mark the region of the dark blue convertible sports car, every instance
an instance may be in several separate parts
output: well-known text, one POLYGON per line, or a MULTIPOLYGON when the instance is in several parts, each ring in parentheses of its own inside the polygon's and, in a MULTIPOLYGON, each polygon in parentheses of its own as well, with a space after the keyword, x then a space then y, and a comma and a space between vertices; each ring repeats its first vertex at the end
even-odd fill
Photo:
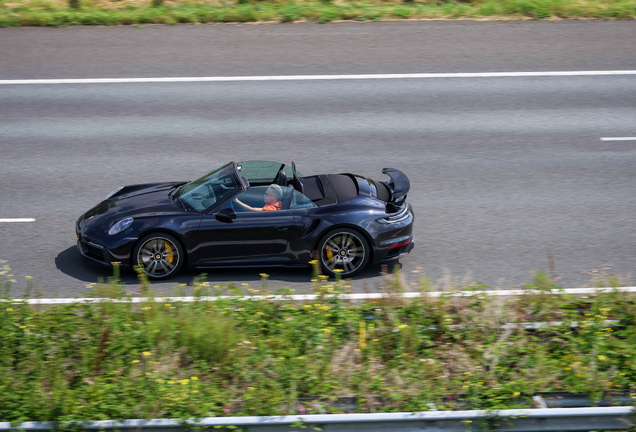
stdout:
POLYGON ((190 268, 200 268, 240 266, 307 266, 316 256, 324 273, 330 275, 340 271, 343 277, 354 276, 370 262, 377 264, 396 260, 408 254, 414 246, 413 228, 414 214, 406 199, 410 186, 407 176, 399 170, 386 168, 382 172, 390 177, 384 182, 352 174, 328 174, 303 176, 296 171, 294 163, 289 166, 280 162, 250 161, 238 163, 231 162, 194 181, 131 185, 117 189, 103 201, 80 217, 76 224, 77 246, 82 255, 94 263, 109 266, 116 262, 123 268, 138 266, 152 279, 162 279, 175 275, 184 265, 190 268))

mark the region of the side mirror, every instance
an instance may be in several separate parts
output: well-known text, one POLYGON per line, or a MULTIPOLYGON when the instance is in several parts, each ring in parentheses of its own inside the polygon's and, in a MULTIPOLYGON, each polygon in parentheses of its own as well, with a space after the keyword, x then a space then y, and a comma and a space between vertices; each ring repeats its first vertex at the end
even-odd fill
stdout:
POLYGON ((228 207, 221 210, 215 214, 215 218, 220 221, 223 222, 228 223, 232 223, 233 219, 235 219, 237 216, 234 210, 233 209, 228 207))

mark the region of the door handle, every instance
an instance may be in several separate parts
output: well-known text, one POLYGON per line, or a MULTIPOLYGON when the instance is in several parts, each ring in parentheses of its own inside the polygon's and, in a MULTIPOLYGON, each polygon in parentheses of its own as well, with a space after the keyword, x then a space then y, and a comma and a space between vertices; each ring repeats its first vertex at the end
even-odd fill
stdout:
POLYGON ((290 226, 286 226, 280 225, 282 226, 277 226, 276 229, 281 231, 286 230, 287 230, 292 227, 290 226))

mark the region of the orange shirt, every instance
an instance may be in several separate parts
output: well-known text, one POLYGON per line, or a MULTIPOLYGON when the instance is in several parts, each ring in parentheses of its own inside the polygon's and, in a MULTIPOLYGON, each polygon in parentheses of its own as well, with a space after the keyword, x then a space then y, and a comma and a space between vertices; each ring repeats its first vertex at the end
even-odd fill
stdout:
POLYGON ((282 207, 282 202, 280 201, 277 202, 272 204, 265 205, 262 209, 264 211, 271 211, 280 210, 282 207))

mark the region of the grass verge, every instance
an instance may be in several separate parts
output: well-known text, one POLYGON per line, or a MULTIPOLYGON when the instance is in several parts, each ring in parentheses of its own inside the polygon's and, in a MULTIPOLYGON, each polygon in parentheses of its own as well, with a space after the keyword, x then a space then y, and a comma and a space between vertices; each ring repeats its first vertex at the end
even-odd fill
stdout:
POLYGON ((350 2, 333 0, 315 1, 273 1, 217 0, 202 3, 198 2, 156 1, 147 4, 136 0, 71 0, 71 8, 66 0, 0 0, 0 27, 25 26, 123 25, 247 22, 289 22, 308 21, 322 23, 343 20, 368 21, 410 19, 488 19, 503 20, 526 19, 572 19, 576 18, 623 19, 634 19, 636 15, 636 0, 477 0, 432 2, 408 1, 401 3, 389 1, 354 1, 350 2))
MULTIPOLYGON (((356 397, 354 412, 422 411, 429 410, 522 408, 532 406, 531 396, 541 391, 567 391, 588 395, 594 400, 624 391, 636 392, 636 308, 633 293, 606 292, 584 297, 545 294, 558 286, 542 271, 524 288, 533 294, 509 299, 481 296, 432 298, 426 295, 432 288, 426 277, 419 281, 420 298, 407 300, 398 295, 403 288, 399 272, 387 277, 385 298, 356 304, 341 297, 349 288, 346 281, 314 277, 310 287, 320 298, 310 303, 249 299, 249 294, 270 295, 265 274, 258 289, 240 285, 211 286, 200 277, 190 287, 196 297, 230 291, 244 301, 224 299, 213 302, 168 303, 158 296, 145 303, 136 304, 129 301, 136 295, 154 297, 149 281, 142 278, 137 292, 127 292, 115 276, 106 283, 93 285, 91 295, 124 301, 36 307, 19 302, 0 304, 0 421, 59 421, 142 418, 189 418, 210 416, 303 414, 337 411, 337 398, 356 397), (578 328, 557 324, 534 332, 502 327, 504 323, 520 323, 529 321, 579 322, 578 328), (619 322, 611 327, 605 322, 611 319, 619 322)), ((9 267, 0 267, 0 286, 4 300, 10 299, 11 277, 9 267)), ((617 278, 596 272, 600 284, 616 284, 617 278)), ((449 291, 484 289, 480 284, 454 287, 449 291)), ((183 295, 184 286, 179 285, 174 295, 183 295)), ((281 289, 276 294, 291 294, 292 290, 281 289)), ((28 297, 34 287, 29 280, 28 297)))

